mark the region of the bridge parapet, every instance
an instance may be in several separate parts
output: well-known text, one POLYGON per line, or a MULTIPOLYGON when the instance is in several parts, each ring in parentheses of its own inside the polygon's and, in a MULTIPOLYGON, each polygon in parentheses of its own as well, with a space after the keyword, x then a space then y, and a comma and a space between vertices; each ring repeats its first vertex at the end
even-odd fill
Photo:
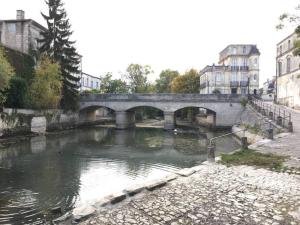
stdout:
POLYGON ((80 102, 93 102, 97 101, 106 102, 119 101, 117 102, 124 101, 140 101, 147 102, 151 101, 160 102, 187 102, 185 101, 194 102, 240 102, 243 97, 246 97, 242 95, 230 95, 232 94, 225 95, 209 94, 205 95, 201 94, 82 94, 80 98, 80 102))

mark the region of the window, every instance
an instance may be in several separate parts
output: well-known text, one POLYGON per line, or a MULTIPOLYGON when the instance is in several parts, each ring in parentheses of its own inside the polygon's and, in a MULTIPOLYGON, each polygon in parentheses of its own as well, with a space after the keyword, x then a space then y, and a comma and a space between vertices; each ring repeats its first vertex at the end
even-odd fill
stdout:
POLYGON ((223 78, 224 78, 222 73, 221 72, 217 72, 216 75, 216 82, 220 83, 225 81, 224 80, 223 78))
POLYGON ((89 82, 89 78, 87 76, 86 81, 86 86, 88 86, 89 82))
POLYGON ((257 81, 257 74, 254 74, 253 77, 253 81, 257 81))
POLYGON ((231 81, 237 81, 237 73, 235 72, 234 71, 231 75, 231 81))
POLYGON ((279 50, 279 54, 282 54, 282 46, 280 46, 279 50))
POLYGON ((91 88, 93 88, 93 79, 91 82, 91 88))
POLYGON ((100 87, 99 86, 99 83, 97 81, 96 83, 96 88, 100 87))
POLYGON ((243 58, 243 65, 244 67, 248 66, 248 62, 247 58, 243 58))
POLYGON ((236 58, 232 58, 231 63, 233 67, 237 66, 237 59, 236 58))
POLYGON ((278 75, 281 76, 282 74, 282 62, 278 62, 278 75))
POLYGON ((246 47, 244 45, 243 50, 243 54, 246 54, 246 47))
POLYGON ((291 42, 292 41, 288 40, 288 51, 291 47, 291 42))
POLYGON ((16 24, 8 24, 8 26, 7 27, 9 32, 13 34, 17 33, 16 32, 16 24))
POLYGON ((235 46, 233 49, 233 54, 237 54, 237 48, 235 46))
POLYGON ((291 60, 289 56, 287 59, 287 71, 285 72, 289 73, 291 68, 291 60))
POLYGON ((256 57, 254 60, 254 66, 256 67, 258 63, 258 59, 256 57))
POLYGON ((241 81, 248 81, 248 74, 246 73, 242 73, 241 81))
POLYGON ((241 88, 241 94, 247 94, 247 88, 241 88))

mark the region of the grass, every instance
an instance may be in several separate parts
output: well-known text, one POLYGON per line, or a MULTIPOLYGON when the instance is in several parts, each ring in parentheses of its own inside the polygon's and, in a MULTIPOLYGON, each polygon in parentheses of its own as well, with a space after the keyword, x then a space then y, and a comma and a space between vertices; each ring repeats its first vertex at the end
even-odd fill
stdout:
POLYGON ((242 149, 232 154, 222 154, 221 157, 221 163, 227 165, 227 166, 236 165, 240 165, 257 166, 255 167, 270 169, 276 171, 284 171, 285 167, 283 166, 283 162, 288 158, 284 156, 280 156, 272 154, 266 154, 262 153, 249 149, 242 149))
POLYGON ((261 132, 261 128, 260 130, 259 125, 256 124, 253 126, 249 124, 244 124, 245 129, 247 129, 250 133, 257 134, 261 132))

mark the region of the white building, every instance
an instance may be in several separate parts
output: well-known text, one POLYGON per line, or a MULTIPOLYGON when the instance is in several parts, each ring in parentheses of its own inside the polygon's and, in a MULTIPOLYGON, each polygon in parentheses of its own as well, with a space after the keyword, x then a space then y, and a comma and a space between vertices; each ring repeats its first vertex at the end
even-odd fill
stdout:
POLYGON ((80 85, 80 91, 93 90, 93 89, 98 90, 100 89, 100 79, 101 78, 97 77, 84 73, 81 74, 80 85))
POLYGON ((21 10, 17 10, 16 19, 6 20, 0 20, 0 42, 3 46, 19 51, 23 53, 28 54, 32 51, 36 51, 38 47, 38 39, 42 38, 41 33, 47 29, 35 21, 30 19, 25 19, 25 12, 21 10))
POLYGON ((260 53, 256 45, 228 45, 219 55, 219 65, 206 66, 203 70, 200 71, 200 94, 210 94, 214 93, 229 94, 239 94, 258 93, 259 85, 259 59, 260 53))
POLYGON ((299 39, 296 33, 293 33, 281 41, 277 45, 277 55, 276 59, 277 63, 277 70, 276 74, 277 80, 277 102, 291 107, 300 108, 300 66, 299 68, 300 62, 300 57, 292 55, 295 49, 294 42, 299 39))

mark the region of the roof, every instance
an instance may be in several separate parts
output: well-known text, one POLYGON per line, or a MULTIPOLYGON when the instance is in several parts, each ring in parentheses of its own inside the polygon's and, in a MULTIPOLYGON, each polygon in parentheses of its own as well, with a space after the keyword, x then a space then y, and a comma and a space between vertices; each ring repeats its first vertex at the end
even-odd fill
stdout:
POLYGON ((219 70, 226 69, 229 67, 225 65, 215 65, 209 66, 208 64, 205 68, 200 71, 200 75, 204 74, 206 72, 212 72, 214 70, 219 70))
POLYGON ((293 33, 289 35, 278 43, 277 46, 281 45, 282 43, 290 38, 297 33, 295 32, 293 32, 293 33))
POLYGON ((231 44, 229 45, 220 52, 220 54, 222 54, 226 51, 227 51, 228 48, 233 47, 242 47, 246 46, 247 47, 251 47, 251 48, 248 54, 246 55, 256 54, 260 54, 259 49, 258 51, 257 45, 251 44, 231 44))
POLYGON ((10 20, 0 20, 0 24, 1 22, 10 23, 24 22, 28 22, 31 23, 42 30, 45 31, 48 29, 46 28, 45 27, 34 20, 30 19, 24 19, 20 20, 16 19, 12 19, 10 20))
POLYGON ((97 77, 86 73, 82 72, 82 74, 93 78, 101 80, 100 79, 100 77, 97 77))

